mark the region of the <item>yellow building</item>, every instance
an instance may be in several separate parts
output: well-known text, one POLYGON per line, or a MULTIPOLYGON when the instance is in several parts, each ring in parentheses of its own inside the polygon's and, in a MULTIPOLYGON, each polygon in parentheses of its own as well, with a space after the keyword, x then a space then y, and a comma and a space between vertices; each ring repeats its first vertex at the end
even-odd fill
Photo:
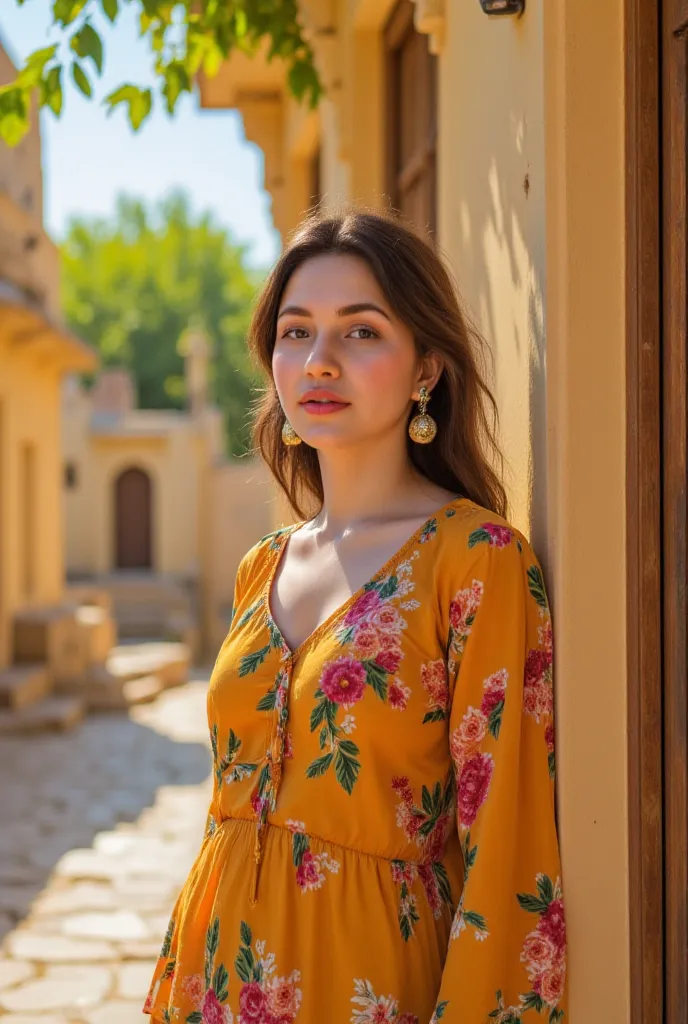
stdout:
POLYGON ((216 78, 200 81, 204 108, 239 108, 248 138, 262 148, 275 224, 284 237, 315 201, 330 209, 342 199, 400 208, 433 233, 454 270, 460 291, 492 347, 512 521, 530 535, 548 573, 557 642, 558 809, 570 927, 571 1016, 575 1024, 685 1024, 688 1003, 687 946, 686 583, 686 120, 685 0, 527 0, 522 17, 487 16, 478 0, 301 0, 300 9, 327 94, 315 112, 291 99, 280 63, 233 55, 216 78), (665 168, 663 193, 659 188, 659 155, 665 168))
POLYGON ((225 459, 222 413, 207 400, 207 345, 202 333, 187 335, 186 378, 190 402, 187 411, 137 409, 134 380, 126 369, 103 370, 89 392, 74 379, 67 381, 63 396, 63 455, 65 462, 65 541, 67 574, 71 583, 108 592, 122 638, 158 638, 185 641, 196 659, 213 661, 229 627, 236 565, 244 551, 271 528, 273 496, 265 468, 251 460, 225 459))

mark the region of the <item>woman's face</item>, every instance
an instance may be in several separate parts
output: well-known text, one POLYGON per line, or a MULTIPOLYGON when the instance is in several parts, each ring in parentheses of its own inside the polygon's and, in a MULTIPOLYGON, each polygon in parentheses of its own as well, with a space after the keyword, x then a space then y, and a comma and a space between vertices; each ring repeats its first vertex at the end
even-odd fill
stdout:
POLYGON ((328 254, 310 258, 292 274, 280 302, 272 367, 277 391, 284 413, 298 435, 311 446, 323 450, 365 442, 392 431, 404 432, 413 396, 418 397, 420 384, 426 383, 430 392, 439 374, 423 377, 410 330, 396 318, 366 262, 352 255, 328 254), (316 407, 300 404, 307 391, 317 388, 331 390, 345 405, 329 412, 325 406, 316 407))

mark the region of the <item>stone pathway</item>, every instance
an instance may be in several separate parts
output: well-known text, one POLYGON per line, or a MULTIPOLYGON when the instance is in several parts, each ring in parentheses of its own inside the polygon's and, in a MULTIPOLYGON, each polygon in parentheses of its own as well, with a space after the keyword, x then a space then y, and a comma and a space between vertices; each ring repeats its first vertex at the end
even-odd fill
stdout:
POLYGON ((148 1024, 142 1007, 175 899, 200 847, 211 791, 211 766, 206 715, 207 671, 191 670, 189 683, 164 692, 155 702, 123 711, 90 715, 75 733, 1 739, 0 753, 0 1024, 148 1024))

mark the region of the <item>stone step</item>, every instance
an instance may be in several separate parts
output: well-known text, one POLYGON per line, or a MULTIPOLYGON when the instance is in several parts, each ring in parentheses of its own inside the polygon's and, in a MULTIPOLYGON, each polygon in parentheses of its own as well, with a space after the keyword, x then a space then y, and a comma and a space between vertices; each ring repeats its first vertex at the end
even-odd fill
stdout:
POLYGON ((51 696, 21 708, 0 710, 0 735, 16 735, 47 731, 66 731, 72 729, 83 720, 86 710, 85 701, 77 696, 51 696))
POLYGON ((49 694, 51 687, 51 679, 46 665, 42 663, 31 663, 13 666, 0 672, 0 707, 16 709, 25 707, 42 699, 49 694))
POLYGON ((175 642, 152 642, 124 644, 112 649, 106 663, 108 670, 124 682, 149 675, 155 675, 165 687, 177 686, 186 681, 191 660, 190 650, 186 644, 175 642))
POLYGON ((114 710, 122 710, 136 704, 148 703, 156 699, 165 690, 165 685, 155 675, 146 675, 127 681, 115 675, 104 666, 97 666, 90 671, 88 681, 83 691, 83 696, 87 703, 89 710, 103 711, 114 710))

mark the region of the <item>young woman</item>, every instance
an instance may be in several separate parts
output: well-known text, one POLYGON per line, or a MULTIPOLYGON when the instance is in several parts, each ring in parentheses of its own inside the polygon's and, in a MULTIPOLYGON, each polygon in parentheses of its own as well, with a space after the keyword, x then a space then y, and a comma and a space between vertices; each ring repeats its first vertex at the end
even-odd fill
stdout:
POLYGON ((317 514, 263 537, 244 555, 237 573, 233 618, 208 685, 208 713, 214 765, 214 787, 204 842, 175 905, 145 1005, 153 1020, 213 1024, 471 1024, 559 1021, 566 1017, 566 936, 555 820, 551 620, 540 564, 525 536, 507 522, 505 492, 488 459, 498 452, 486 408, 496 408, 478 367, 476 344, 441 261, 431 247, 395 219, 354 212, 308 219, 290 241, 266 284, 254 315, 249 344, 269 379, 255 419, 255 444, 300 517, 315 503, 317 514))

